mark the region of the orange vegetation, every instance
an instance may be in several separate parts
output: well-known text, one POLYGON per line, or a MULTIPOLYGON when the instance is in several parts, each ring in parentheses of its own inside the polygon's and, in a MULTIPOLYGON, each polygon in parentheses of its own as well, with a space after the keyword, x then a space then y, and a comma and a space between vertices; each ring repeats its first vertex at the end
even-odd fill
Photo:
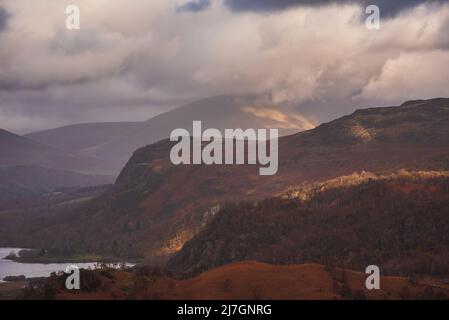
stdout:
POLYGON ((272 265, 251 261, 247 261, 228 265, 206 272, 194 278, 185 280, 177 280, 167 277, 158 277, 154 278, 138 277, 130 272, 116 271, 102 289, 93 293, 83 293, 73 294, 65 292, 57 296, 62 299, 145 299, 230 300, 257 299, 297 300, 364 299, 394 299, 445 298, 449 296, 449 283, 439 280, 420 279, 416 280, 400 277, 381 277, 381 290, 365 290, 365 281, 367 276, 363 273, 340 269, 333 269, 317 264, 290 265, 286 266, 272 265))

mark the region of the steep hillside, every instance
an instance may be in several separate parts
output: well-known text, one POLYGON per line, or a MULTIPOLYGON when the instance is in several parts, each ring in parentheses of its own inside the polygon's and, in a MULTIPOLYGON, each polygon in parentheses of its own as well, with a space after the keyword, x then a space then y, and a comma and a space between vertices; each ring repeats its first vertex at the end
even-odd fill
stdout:
POLYGON ((433 275, 448 275, 449 268, 449 172, 422 172, 410 173, 403 171, 396 174, 375 175, 368 173, 338 178, 324 183, 293 188, 281 196, 255 202, 246 202, 223 208, 207 226, 170 260, 169 267, 176 275, 189 277, 218 266, 244 260, 255 260, 278 264, 292 264, 312 262, 336 265, 358 270, 372 264, 381 266, 383 274, 406 275, 428 274, 433 275))
MULTIPOLYGON (((356 172, 368 171, 375 172, 404 169, 417 170, 449 170, 449 99, 436 99, 427 101, 411 102, 398 107, 362 110, 312 130, 285 137, 279 140, 279 173, 274 176, 258 176, 258 166, 173 166, 168 156, 173 142, 163 141, 136 151, 121 173, 114 187, 103 196, 71 212, 67 212, 57 220, 39 221, 32 232, 26 232, 22 239, 10 245, 26 246, 32 244, 57 250, 112 253, 117 256, 163 256, 177 252, 183 245, 208 224, 222 207, 231 202, 254 201, 284 193, 290 186, 323 181, 356 172)), ((185 122, 181 127, 191 127, 190 117, 185 122)))

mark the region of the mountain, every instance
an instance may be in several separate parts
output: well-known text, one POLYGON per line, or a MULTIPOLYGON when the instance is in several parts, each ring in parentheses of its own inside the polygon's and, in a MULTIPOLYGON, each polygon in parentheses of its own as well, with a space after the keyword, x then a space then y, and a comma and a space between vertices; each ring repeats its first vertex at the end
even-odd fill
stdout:
POLYGON ((85 149, 100 145, 113 140, 132 131, 140 127, 143 124, 139 122, 118 122, 116 123, 93 123, 77 124, 31 133, 24 136, 39 143, 41 143, 68 152, 75 153, 80 152, 85 149))
MULTIPOLYGON (((359 172, 396 172, 404 168, 412 172, 433 170, 439 172, 449 169, 449 99, 431 99, 433 100, 409 102, 401 106, 361 110, 311 130, 284 137, 279 140, 279 170, 276 176, 258 176, 258 166, 235 166, 173 166, 169 159, 170 150, 174 143, 164 140, 136 151, 120 174, 114 186, 105 194, 73 210, 59 215, 57 221, 51 216, 30 217, 29 224, 20 224, 21 230, 14 230, 9 245, 26 247, 32 245, 63 252, 97 252, 130 257, 151 257, 172 255, 182 249, 185 243, 214 224, 230 203, 252 203, 284 194, 293 186, 310 185, 359 172)), ((180 258, 180 265, 185 264, 193 274, 200 269, 188 259, 180 258)), ((434 222, 442 226, 440 211, 435 211, 434 222)), ((390 192, 388 188, 380 187, 371 192, 390 192)), ((242 228, 252 228, 242 219, 242 228)), ((357 189, 349 191, 357 200, 357 189)), ((409 200, 405 199, 399 203, 405 206, 409 200)), ((418 203, 423 210, 427 202, 418 203)), ((248 238, 242 237, 240 242, 245 243, 248 238)), ((382 202, 383 197, 376 197, 377 201, 382 202)), ((407 225, 407 221, 401 220, 402 224, 407 225)), ((439 243, 432 237, 432 243, 439 243)), ((211 246, 212 254, 216 248, 211 246)), ((397 216, 404 220, 408 217, 397 216)), ((386 220, 391 224, 395 220, 386 220)), ((331 200, 328 208, 332 208, 331 200)), ((437 204, 439 209, 442 202, 437 204)))
POLYGON ((108 167, 103 165, 99 159, 84 157, 69 153, 60 150, 34 141, 25 137, 19 136, 0 128, 0 148, 1 152, 0 159, 0 167, 17 166, 38 166, 55 169, 83 172, 95 172, 99 173, 108 171, 108 167))
POLYGON ((254 96, 218 96, 191 103, 155 117, 143 123, 106 123, 77 125, 30 134, 26 136, 42 143, 73 152, 83 156, 102 159, 103 163, 112 166, 117 173, 123 168, 132 153, 138 148, 149 145, 158 141, 169 138, 171 131, 178 128, 183 128, 191 131, 193 120, 201 120, 204 128, 215 128, 220 130, 237 127, 246 128, 264 128, 269 127, 280 128, 280 135, 292 134, 301 130, 313 128, 313 124, 299 113, 290 108, 279 108, 273 105, 266 97, 254 96))

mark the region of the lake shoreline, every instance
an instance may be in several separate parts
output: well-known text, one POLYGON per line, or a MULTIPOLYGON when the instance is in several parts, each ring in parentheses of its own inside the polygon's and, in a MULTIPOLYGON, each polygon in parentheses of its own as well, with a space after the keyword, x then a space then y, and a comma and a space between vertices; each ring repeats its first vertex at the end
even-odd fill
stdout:
POLYGON ((104 266, 112 268, 117 268, 123 265, 127 267, 133 267, 135 263, 124 262, 112 257, 104 257, 97 255, 89 255, 53 256, 42 250, 33 250, 21 248, 0 248, 0 283, 5 283, 4 278, 11 279, 23 280, 22 275, 27 280, 35 278, 47 278, 53 273, 64 272, 68 266, 74 265, 81 269, 96 269, 104 266))
POLYGON ((85 257, 81 256, 54 256, 32 257, 19 257, 21 256, 13 257, 6 257, 3 259, 13 261, 18 263, 29 264, 52 264, 75 263, 103 263, 101 262, 110 263, 119 263, 118 259, 102 257, 100 256, 95 256, 89 255, 85 257))
MULTIPOLYGON (((81 263, 101 263, 114 264, 121 263, 124 261, 119 258, 111 256, 104 256, 96 254, 79 254, 64 256, 57 255, 53 255, 47 252, 41 253, 39 249, 32 249, 29 248, 16 251, 12 254, 9 254, 1 259, 12 261, 19 263, 34 264, 50 264, 81 263)), ((142 260, 137 259, 133 259, 129 261, 136 264, 142 260)))

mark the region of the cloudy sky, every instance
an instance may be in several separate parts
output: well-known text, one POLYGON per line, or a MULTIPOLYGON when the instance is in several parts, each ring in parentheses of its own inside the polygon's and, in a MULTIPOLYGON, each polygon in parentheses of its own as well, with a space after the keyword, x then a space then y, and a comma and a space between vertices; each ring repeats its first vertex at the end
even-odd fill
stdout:
POLYGON ((449 96, 449 4, 445 1, 407 1, 373 0, 381 9, 381 29, 376 31, 366 29, 364 11, 368 1, 292 0, 71 0, 0 0, 0 127, 20 133, 78 122, 144 120, 156 114, 193 100, 221 94, 271 93, 273 107, 290 100, 305 113, 321 122, 349 112, 355 108, 398 104, 409 99, 449 96), (65 28, 65 7, 74 3, 81 8, 81 29, 76 32, 65 28))

